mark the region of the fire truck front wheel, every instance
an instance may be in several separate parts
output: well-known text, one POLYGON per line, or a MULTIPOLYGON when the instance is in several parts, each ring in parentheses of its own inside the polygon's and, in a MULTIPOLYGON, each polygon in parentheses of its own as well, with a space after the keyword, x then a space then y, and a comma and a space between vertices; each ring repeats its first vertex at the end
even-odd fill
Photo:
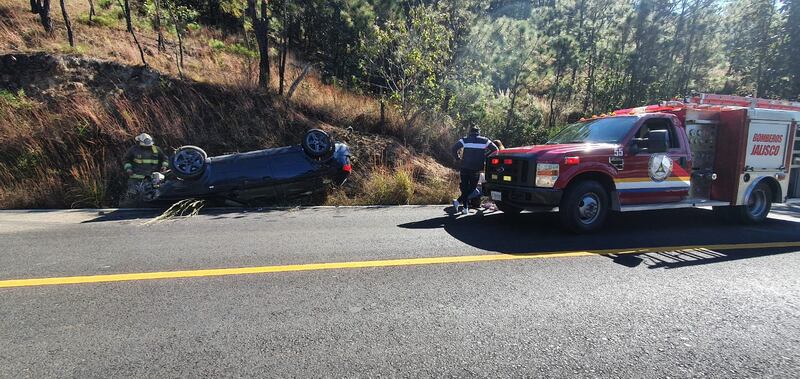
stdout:
POLYGON ((576 183, 568 187, 559 205, 559 215, 563 226, 572 231, 578 233, 588 233, 596 231, 602 227, 608 215, 610 201, 608 191, 598 182, 589 180, 576 183))
POLYGON ((745 204, 741 206, 737 206, 734 210, 734 214, 739 221, 746 224, 755 224, 764 221, 771 209, 772 192, 770 186, 766 183, 763 182, 758 184, 750 194, 750 196, 745 200, 745 204))

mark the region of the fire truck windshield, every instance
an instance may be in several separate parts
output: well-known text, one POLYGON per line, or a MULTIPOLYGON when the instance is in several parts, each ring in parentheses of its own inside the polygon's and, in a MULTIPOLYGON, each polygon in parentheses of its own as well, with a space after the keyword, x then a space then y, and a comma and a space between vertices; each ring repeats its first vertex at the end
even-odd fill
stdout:
POLYGON ((589 143, 619 143, 635 124, 637 118, 633 116, 626 116, 624 117, 616 117, 596 119, 572 124, 565 127, 554 136, 547 144, 566 144, 589 143))

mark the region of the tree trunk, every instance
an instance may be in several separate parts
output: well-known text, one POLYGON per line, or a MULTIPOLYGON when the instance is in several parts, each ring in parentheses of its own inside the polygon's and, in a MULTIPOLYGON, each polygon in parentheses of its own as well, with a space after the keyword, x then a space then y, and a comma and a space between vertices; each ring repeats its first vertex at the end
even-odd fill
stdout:
POLYGON ((518 88, 519 84, 519 80, 521 73, 522 68, 520 67, 519 71, 515 74, 514 82, 510 92, 511 102, 507 114, 505 129, 505 132, 508 133, 513 116, 517 95, 518 88))
POLYGON ((287 0, 284 0, 283 5, 283 31, 281 51, 279 63, 279 94, 283 95, 284 86, 285 78, 285 69, 289 43, 288 20, 286 5, 287 0))
POLYGON ((40 21, 45 31, 49 33, 53 32, 52 22, 50 16, 50 0, 42 0, 39 6, 38 12, 40 16, 40 21))
POLYGON ((129 0, 124 0, 123 5, 123 9, 125 16, 126 24, 126 28, 127 32, 133 34, 131 15, 130 9, 129 0))
POLYGON ((552 128, 556 120, 555 109, 555 99, 558 93, 558 89, 563 73, 560 69, 556 73, 555 80, 553 86, 553 90, 549 102, 549 114, 547 127, 552 128))
MULTIPOLYGON (((253 75, 253 63, 251 58, 249 54, 245 55, 245 59, 247 66, 246 80, 248 85, 251 84, 252 79, 253 75)), ((246 22, 247 14, 242 14, 242 31, 244 38, 245 44, 248 51, 252 51, 252 46, 245 26, 246 22)))
POLYGON ((295 91, 297 87, 307 75, 312 65, 307 63, 303 68, 302 72, 294 81, 290 87, 287 93, 287 99, 290 99, 295 91))
POLYGON ((159 0, 154 0, 155 13, 154 24, 153 26, 157 33, 157 48, 159 52, 167 50, 166 49, 161 24, 161 4, 159 0))
POLYGON ((95 9, 93 4, 93 0, 88 0, 90 7, 88 18, 90 23, 93 22, 93 18, 96 14, 95 9))
POLYGON ((71 47, 75 46, 73 37, 73 33, 70 20, 65 6, 65 2, 64 0, 60 0, 60 6, 62 11, 62 15, 64 19, 67 32, 68 40, 71 47))
POLYGON ((582 109, 582 113, 586 115, 590 103, 594 97, 594 88, 595 66, 597 63, 597 45, 595 42, 596 29, 593 29, 590 35, 588 44, 590 48, 587 65, 587 81, 582 109))
MULTIPOLYGON (((138 49, 140 53, 141 60, 143 65, 147 66, 147 65, 141 44, 140 44, 136 35, 132 27, 132 21, 130 9, 129 0, 124 0, 123 4, 123 8, 126 20, 127 31, 131 34, 138 49)), ((46 0, 44 1, 50 1, 46 0)))
POLYGON ((168 4, 167 7, 168 12, 175 26, 176 32, 176 36, 178 40, 178 51, 176 55, 176 62, 180 79, 183 78, 183 54, 182 31, 182 27, 177 18, 173 9, 171 5, 168 4))
POLYGON ((279 65, 279 92, 282 96, 283 92, 285 79, 285 71, 288 49, 288 39, 284 39, 282 46, 282 50, 279 65))
POLYGON ((269 20, 267 16, 267 0, 261 0, 260 9, 262 14, 258 15, 255 6, 256 0, 247 0, 247 13, 251 18, 260 56, 259 65, 259 79, 258 83, 259 87, 265 89, 269 88, 270 78, 269 49, 269 20))
POLYGON ((385 125, 385 99, 384 99, 382 94, 381 93, 380 104, 380 125, 382 129, 385 125))

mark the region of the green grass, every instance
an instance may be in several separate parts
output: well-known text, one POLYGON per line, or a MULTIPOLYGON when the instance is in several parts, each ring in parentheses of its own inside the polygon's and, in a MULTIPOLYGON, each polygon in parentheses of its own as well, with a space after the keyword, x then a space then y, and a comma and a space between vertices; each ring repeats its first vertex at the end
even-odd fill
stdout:
POLYGON ((232 44, 227 44, 223 41, 212 38, 208 42, 209 47, 216 51, 223 51, 232 54, 241 56, 246 57, 254 58, 258 56, 258 52, 254 50, 250 49, 243 45, 238 43, 232 44))
POLYGON ((79 44, 74 45, 76 46, 71 46, 67 43, 59 45, 59 51, 64 54, 68 54, 83 55, 87 53, 88 49, 87 45, 79 44))
POLYGON ((227 47, 223 41, 212 38, 208 41, 209 48, 210 47, 215 50, 223 50, 227 47))
POLYGON ((119 19, 103 14, 96 14, 90 22, 89 18, 88 13, 83 13, 85 14, 81 14, 77 17, 77 21, 82 24, 92 26, 109 27, 113 27, 119 25, 119 19))
POLYGON ((101 0, 98 2, 98 6, 102 9, 107 9, 111 8, 114 4, 116 4, 114 0, 101 0))
POLYGON ((23 89, 19 89, 17 92, 13 92, 3 89, 5 90, 0 90, 0 105, 9 107, 13 109, 27 109, 32 108, 33 102, 28 99, 23 89))

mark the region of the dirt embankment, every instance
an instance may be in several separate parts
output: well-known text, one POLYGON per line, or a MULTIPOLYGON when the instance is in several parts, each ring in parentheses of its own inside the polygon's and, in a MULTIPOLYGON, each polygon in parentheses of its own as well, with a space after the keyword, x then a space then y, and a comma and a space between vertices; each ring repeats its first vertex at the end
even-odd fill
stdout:
MULTIPOLYGON (((356 158, 354 179, 344 192, 334 197, 345 201, 359 197, 372 173, 391 171, 400 167, 411 174, 418 190, 452 177, 452 172, 427 155, 417 153, 388 137, 360 132, 323 123, 296 110, 280 97, 249 88, 202 83, 180 80, 140 66, 129 66, 107 61, 71 56, 32 53, 0 55, 0 198, 0 208, 29 207, 111 206, 116 204, 124 180, 121 170, 121 156, 138 133, 147 132, 154 135, 158 144, 168 150, 186 144, 203 146, 211 155, 298 143, 304 131, 310 128, 322 128, 351 146, 356 158)), ((411 202, 432 202, 421 197, 411 202)))

